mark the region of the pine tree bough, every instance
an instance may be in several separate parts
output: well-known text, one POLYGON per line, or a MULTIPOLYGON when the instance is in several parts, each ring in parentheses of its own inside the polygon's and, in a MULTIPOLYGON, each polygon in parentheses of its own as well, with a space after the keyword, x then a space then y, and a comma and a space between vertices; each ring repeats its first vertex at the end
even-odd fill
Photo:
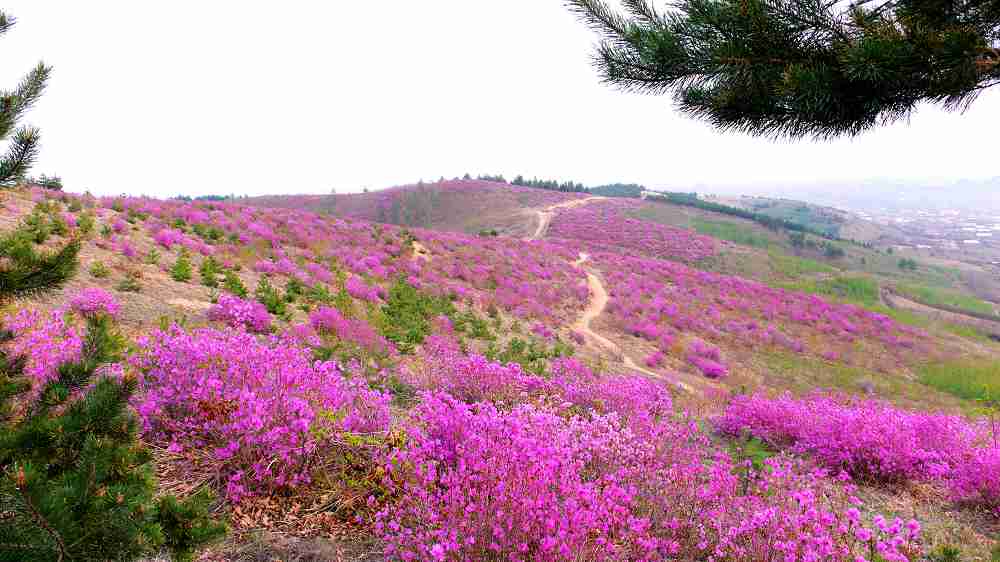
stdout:
POLYGON ((862 0, 848 3, 828 0, 682 0, 667 10, 659 10, 648 0, 623 0, 624 13, 613 9, 602 0, 568 0, 569 7, 603 36, 594 60, 605 82, 631 91, 659 94, 671 92, 680 111, 706 121, 724 131, 736 131, 758 136, 823 139, 851 135, 907 118, 918 103, 929 102, 951 110, 967 108, 982 90, 1000 83, 1000 3, 995 0, 862 0))
MULTIPOLYGON (((51 72, 51 68, 40 62, 36 67, 29 72, 13 90, 0 91, 0 140, 8 139, 13 131, 10 147, 0 159, 0 188, 12 186, 24 178, 36 158, 40 136, 38 129, 28 126, 17 128, 17 123, 42 95, 51 72)), ((10 30, 15 23, 15 19, 0 12, 0 35, 10 30)))
MULTIPOLYGON (((8 355, 9 345, 0 349, 0 471, 0 561, 62 561, 131 560, 163 550, 170 551, 176 560, 191 560, 197 547, 224 534, 225 527, 211 519, 208 509, 212 497, 202 492, 180 502, 169 496, 157 498, 149 451, 138 441, 138 421, 129 404, 139 385, 135 376, 123 373, 119 363, 124 342, 112 323, 118 304, 101 300, 97 292, 79 294, 72 307, 87 328, 76 357, 59 364, 53 378, 39 378, 26 372, 24 361, 8 355)), ((35 362, 67 342, 59 334, 76 330, 76 323, 57 313, 55 322, 32 327, 22 323, 18 331, 36 329, 52 340, 50 345, 35 345, 29 352, 35 362)), ((0 332, 0 341, 13 334, 0 332)))

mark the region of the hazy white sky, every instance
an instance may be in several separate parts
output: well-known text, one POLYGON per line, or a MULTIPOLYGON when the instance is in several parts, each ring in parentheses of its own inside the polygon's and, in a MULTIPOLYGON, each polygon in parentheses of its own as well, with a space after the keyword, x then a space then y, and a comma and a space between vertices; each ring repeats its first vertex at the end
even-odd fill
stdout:
POLYGON ((352 191, 470 173, 524 174, 596 183, 623 181, 672 186, 781 183, 877 177, 910 178, 975 178, 999 175, 996 141, 988 135, 1000 118, 1000 92, 988 92, 963 116, 924 107, 909 123, 874 132, 852 141, 792 144, 717 133, 704 124, 676 115, 668 98, 624 94, 601 85, 589 59, 595 37, 556 0, 435 0, 416 2, 401 0, 286 0, 279 2, 220 0, 129 1, 7 0, 2 9, 19 18, 19 24, 1 40, 0 85, 10 87, 41 58, 55 67, 49 91, 26 120, 42 127, 44 146, 35 173, 61 174, 69 190, 160 195, 215 193, 253 194, 352 191))

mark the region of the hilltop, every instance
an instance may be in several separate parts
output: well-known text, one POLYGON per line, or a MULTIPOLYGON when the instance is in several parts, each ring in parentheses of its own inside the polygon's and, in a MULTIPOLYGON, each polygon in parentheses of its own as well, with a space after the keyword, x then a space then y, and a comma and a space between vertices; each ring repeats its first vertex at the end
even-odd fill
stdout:
MULTIPOLYGON (((4 305, 19 350, 44 333, 58 341, 74 297, 84 288, 103 288, 121 305, 116 319, 135 349, 122 367, 143 379, 139 411, 165 487, 182 494, 207 485, 221 494, 216 510, 233 523, 234 533, 215 553, 233 560, 255 548, 266 556, 361 557, 368 545, 392 558, 439 559, 532 549, 540 559, 632 557, 703 556, 713 548, 735 555, 742 546, 721 539, 770 508, 782 514, 765 526, 770 537, 813 537, 850 550, 844 534, 790 498, 823 497, 841 503, 816 508, 839 518, 863 503, 857 522, 909 554, 955 544, 984 557, 998 528, 989 498, 972 501, 954 491, 959 454, 982 460, 976 400, 981 392, 952 373, 1000 386, 988 375, 1000 362, 1000 347, 988 337, 994 321, 967 315, 980 305, 949 270, 927 266, 900 268, 897 257, 866 245, 770 228, 753 221, 683 205, 460 180, 351 195, 267 197, 236 201, 170 201, 125 197, 95 198, 39 189, 2 192, 0 232, 29 228, 42 249, 81 238, 80 271, 63 289, 4 305), (914 286, 935 288, 935 295, 958 295, 949 316, 907 305, 914 286), (906 528, 880 529, 872 514, 918 520, 923 540, 906 528), (571 522, 558 520, 567 497, 578 503, 571 522), (452 543, 448 533, 485 540, 486 545, 452 543), (859 432, 850 442, 831 441, 848 425, 859 432), (749 460, 775 470, 739 474, 749 460), (510 518, 492 516, 505 509, 520 525, 497 532, 510 518), (587 546, 590 534, 608 539, 603 547, 587 546), (434 465, 443 472, 433 479, 418 468, 434 465), (595 470, 606 488, 592 497, 595 470), (514 499, 532 496, 535 512, 514 499)), ((29 368, 40 377, 53 368, 51 357, 30 357, 29 368)))

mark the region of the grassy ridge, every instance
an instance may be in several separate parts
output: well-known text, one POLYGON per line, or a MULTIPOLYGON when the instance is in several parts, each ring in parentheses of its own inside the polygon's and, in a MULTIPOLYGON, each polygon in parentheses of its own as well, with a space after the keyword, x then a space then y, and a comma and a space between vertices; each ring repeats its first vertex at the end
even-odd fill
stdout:
POLYGON ((993 305, 975 297, 952 291, 910 284, 899 284, 894 288, 902 295, 930 306, 946 306, 988 315, 995 315, 993 305))
POLYGON ((743 245, 767 249, 771 244, 770 240, 765 236, 756 233, 750 228, 731 222, 715 221, 699 218, 695 218, 691 221, 694 229, 699 233, 743 245))
POLYGON ((955 361, 925 365, 919 369, 920 381, 924 384, 964 399, 980 401, 1000 399, 1000 361, 993 361, 965 359, 955 361))
POLYGON ((871 307, 878 305, 879 301, 879 286, 876 280, 866 277, 855 277, 839 276, 828 279, 816 280, 805 280, 797 282, 778 284, 784 288, 830 297, 839 300, 871 307))
POLYGON ((784 277, 796 278, 806 274, 815 273, 835 273, 837 270, 831 266, 814 260, 799 257, 775 251, 770 251, 769 256, 772 267, 776 273, 784 277))

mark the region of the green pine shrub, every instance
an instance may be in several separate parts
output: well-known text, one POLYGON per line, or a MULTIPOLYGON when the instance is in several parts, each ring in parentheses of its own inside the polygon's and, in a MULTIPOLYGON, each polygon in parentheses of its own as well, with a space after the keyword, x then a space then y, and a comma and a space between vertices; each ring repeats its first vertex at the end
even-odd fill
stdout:
POLYGON ((261 277, 255 290, 255 299, 265 306, 269 313, 279 316, 284 316, 287 312, 286 302, 280 293, 270 282, 266 276, 261 277))
POLYGON ((93 233, 96 225, 95 216, 89 212, 83 212, 77 218, 77 227, 81 233, 88 236, 93 233))
POLYGON ((439 316, 456 317, 456 311, 452 302, 446 297, 433 295, 419 290, 400 278, 391 287, 385 303, 375 316, 374 324, 381 334, 396 345, 401 353, 412 353, 417 345, 421 344, 431 332, 433 320, 439 316))
POLYGON ((190 281, 193 275, 191 262, 187 252, 182 250, 170 271, 171 276, 174 281, 186 283, 190 281))
POLYGON ((109 276, 111 272, 109 268, 102 262, 95 262, 90 265, 89 271, 92 276, 96 278, 105 278, 109 276))
POLYGON ((223 275, 223 289, 227 292, 235 296, 245 299, 248 295, 248 290, 240 278, 234 271, 226 270, 223 275))
POLYGON ((6 258, 6 263, 0 265, 0 301, 14 297, 60 286, 70 279, 76 273, 78 266, 78 256, 81 245, 79 240, 73 239, 55 252, 39 251, 34 248, 34 238, 29 228, 23 227, 0 239, 0 258, 6 258))
POLYGON ((27 398, 28 385, 19 369, 24 363, 0 353, 0 403, 7 415, 0 418, 0 512, 5 517, 0 525, 0 561, 77 561, 134 560, 166 549, 178 560, 191 560, 197 547, 223 535, 226 527, 209 517, 210 496, 202 493, 181 502, 172 497, 155 498, 156 485, 149 451, 137 439, 138 422, 128 403, 138 387, 135 377, 97 377, 99 367, 119 360, 123 341, 106 315, 90 317, 80 360, 60 366, 57 378, 47 383, 35 399, 27 398), (15 398, 26 400, 22 415, 10 415, 15 398))
POLYGON ((202 284, 207 287, 216 288, 219 286, 218 276, 220 272, 221 268, 220 264, 211 256, 207 256, 202 262, 199 268, 199 272, 202 284))

